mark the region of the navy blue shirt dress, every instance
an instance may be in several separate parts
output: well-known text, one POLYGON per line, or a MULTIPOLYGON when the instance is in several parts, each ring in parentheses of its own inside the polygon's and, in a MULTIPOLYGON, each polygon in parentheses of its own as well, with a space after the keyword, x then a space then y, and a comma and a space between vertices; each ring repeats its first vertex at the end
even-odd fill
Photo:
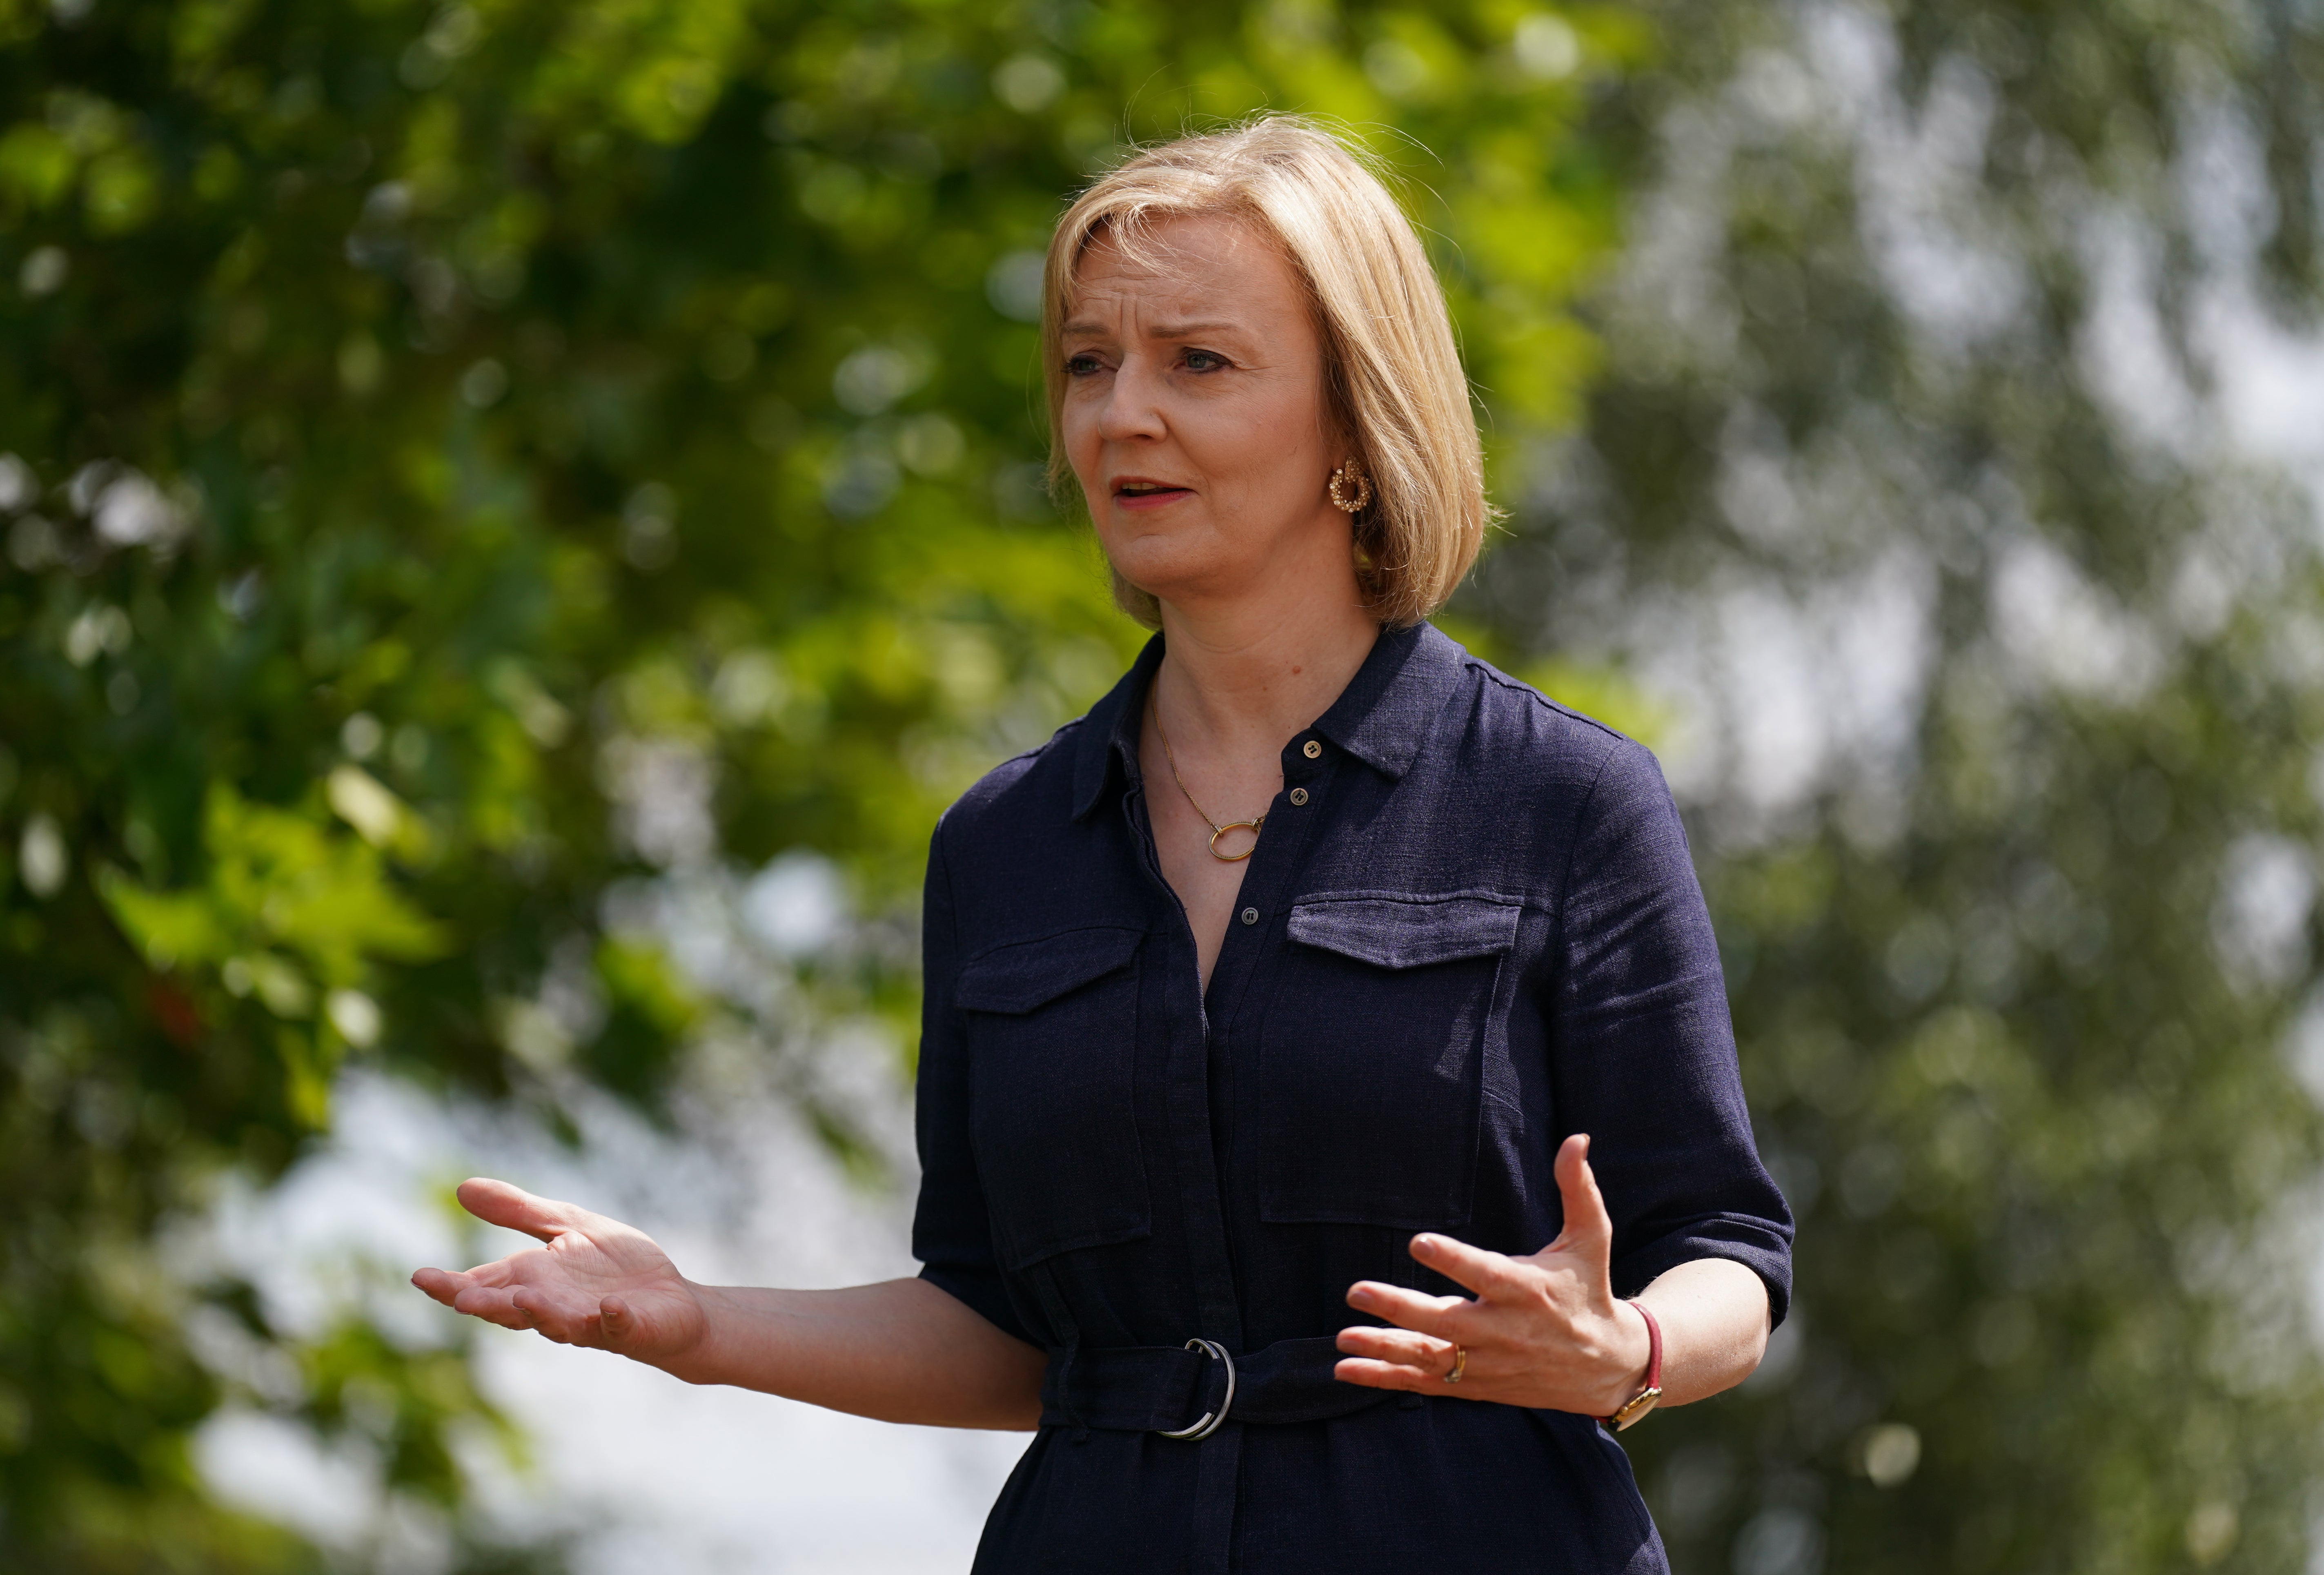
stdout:
POLYGON ((1509 1255, 1538 1251, 1562 1227, 1552 1161, 1564 1136, 1584 1131, 1613 1225, 1613 1286, 1628 1295, 1681 1261, 1722 1256, 1759 1273, 1779 1320, 1789 1298, 1790 1212, 1755 1153, 1711 929, 1671 795, 1646 750, 1502 675, 1425 624, 1384 633, 1339 701, 1283 751, 1282 776, 1204 995, 1189 926, 1157 861, 1138 759, 1139 720, 1161 640, 1087 715, 989 775, 946 813, 935 836, 926 891, 926 1002, 916 1120, 924 1174, 913 1240, 926 1278, 1048 1357, 1041 1427, 989 1517, 976 1571, 1330 1575, 1662 1571, 1666 1561, 1620 1446, 1587 1416, 1346 1386, 1331 1377, 1349 1286, 1361 1278, 1459 1293, 1407 1255, 1412 1233, 1430 1230, 1509 1255))

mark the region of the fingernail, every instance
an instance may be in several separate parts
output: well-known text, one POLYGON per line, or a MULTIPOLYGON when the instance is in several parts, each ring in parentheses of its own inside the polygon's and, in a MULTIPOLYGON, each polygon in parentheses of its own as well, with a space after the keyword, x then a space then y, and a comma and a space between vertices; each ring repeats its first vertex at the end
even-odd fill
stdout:
POLYGON ((1415 1238, 1412 1246, 1412 1251, 1416 1257, 1433 1256, 1437 1249, 1437 1241, 1433 1236, 1421 1235, 1415 1238))

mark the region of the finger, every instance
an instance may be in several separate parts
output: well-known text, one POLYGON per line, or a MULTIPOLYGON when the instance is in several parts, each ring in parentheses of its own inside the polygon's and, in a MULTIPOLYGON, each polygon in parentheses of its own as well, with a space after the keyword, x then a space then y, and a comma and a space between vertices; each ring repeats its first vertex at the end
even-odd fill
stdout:
MULTIPOLYGON (((410 1282, 443 1304, 449 1305, 460 1292, 469 1288, 506 1289, 520 1282, 520 1276, 509 1259, 502 1259, 465 1271, 447 1271, 430 1266, 414 1272, 410 1282)), ((535 1249, 524 1249, 527 1255, 539 1252, 535 1249)))
POLYGON ((1400 1364, 1427 1374, 1438 1376, 1449 1371, 1455 1356, 1452 1342, 1401 1330, 1388 1330, 1358 1326, 1342 1330, 1336 1340, 1337 1349, 1345 1355, 1400 1364))
POLYGON ((540 1198, 510 1184, 494 1179, 479 1177, 462 1182, 456 1192, 461 1204, 472 1214, 486 1222, 527 1233, 546 1243, 580 1227, 586 1211, 561 1202, 540 1198))
POLYGON ((1563 1206, 1564 1225, 1552 1249, 1583 1254, 1603 1262, 1610 1256, 1611 1220, 1587 1156, 1591 1138, 1584 1133, 1568 1136, 1558 1152, 1554 1168, 1563 1206))
POLYGON ((1414 1259, 1482 1296, 1511 1296, 1520 1289, 1520 1279, 1511 1260, 1504 1255, 1481 1248, 1441 1235, 1425 1233, 1414 1237, 1409 1250, 1414 1259))
POLYGON ((594 1318, 595 1309, 578 1310, 566 1305, 535 1287, 519 1286, 510 1293, 512 1308, 530 1321, 526 1326, 558 1343, 589 1344, 587 1325, 594 1318))
POLYGON ((1407 1391, 1460 1398, 1471 1397, 1456 1387, 1445 1385, 1441 1377, 1425 1374, 1404 1364, 1347 1357, 1335 1365, 1334 1377, 1341 1381, 1379 1389, 1407 1391))
MULTIPOLYGON (((610 1351, 632 1354, 650 1346, 659 1336, 651 1311, 635 1307, 619 1294, 601 1298, 588 1326, 585 1342, 610 1351)), ((640 1359, 650 1359, 650 1356, 641 1356, 640 1359)))
POLYGON ((1425 1391, 1431 1387, 1430 1380, 1413 1368, 1401 1364, 1360 1358, 1345 1358, 1337 1362, 1333 1370, 1334 1377, 1341 1381, 1374 1388, 1411 1391, 1425 1391))
POLYGON ((638 1333, 638 1320, 625 1301, 618 1296, 607 1296, 600 1300, 595 1333, 604 1349, 618 1351, 630 1343, 638 1333))
POLYGON ((1346 1298, 1351 1306, 1410 1330, 1447 1339, 1453 1338, 1453 1325, 1473 1310, 1475 1304, 1464 1297, 1432 1295, 1405 1287, 1368 1281, 1352 1285, 1346 1298))
POLYGON ((502 1327, 521 1331, 534 1328, 531 1313, 514 1305, 514 1292, 471 1286, 461 1291, 451 1303, 455 1311, 502 1327))
POLYGON ((591 1349, 619 1350, 633 1331, 634 1315, 620 1297, 605 1297, 590 1305, 559 1306, 554 1317, 543 1320, 540 1331, 565 1343, 591 1349))
POLYGON ((431 1267, 422 1267, 410 1277, 413 1285, 439 1303, 451 1307, 460 1291, 466 1288, 471 1282, 469 1276, 431 1267))

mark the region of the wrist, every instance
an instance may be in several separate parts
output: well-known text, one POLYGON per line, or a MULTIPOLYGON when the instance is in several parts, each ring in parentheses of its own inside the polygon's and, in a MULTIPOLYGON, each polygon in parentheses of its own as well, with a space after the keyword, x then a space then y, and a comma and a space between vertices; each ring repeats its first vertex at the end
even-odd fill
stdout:
POLYGON ((1628 1321, 1636 1337, 1643 1339, 1645 1349, 1642 1364, 1627 1371, 1626 1388, 1618 1403, 1599 1415, 1600 1422, 1616 1432, 1628 1428, 1653 1409, 1664 1391, 1664 1343, 1658 1322, 1642 1302, 1631 1301, 1622 1303, 1635 1317, 1628 1321))
POLYGON ((663 1350, 640 1353, 640 1359, 687 1383, 700 1386, 724 1384, 728 1365, 725 1348, 732 1335, 730 1310, 719 1288, 682 1279, 683 1289, 694 1303, 696 1313, 691 1331, 663 1350))
POLYGON ((1604 1346, 1607 1364, 1598 1390, 1592 1414, 1600 1416, 1612 1414, 1643 1389, 1651 1355, 1651 1340, 1642 1315, 1631 1302, 1615 1302, 1604 1346))

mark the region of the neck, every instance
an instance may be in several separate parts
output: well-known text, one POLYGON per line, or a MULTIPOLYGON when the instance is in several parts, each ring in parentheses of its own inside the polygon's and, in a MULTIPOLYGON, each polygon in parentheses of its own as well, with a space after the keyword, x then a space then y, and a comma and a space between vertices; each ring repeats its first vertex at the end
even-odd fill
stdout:
POLYGON ((1156 679, 1156 698, 1174 731, 1199 732, 1231 752, 1273 752, 1331 706, 1361 666, 1379 634, 1379 623, 1364 607, 1351 567, 1344 585, 1330 584, 1323 592, 1291 579, 1291 591, 1193 603, 1161 603, 1167 655, 1156 679))

